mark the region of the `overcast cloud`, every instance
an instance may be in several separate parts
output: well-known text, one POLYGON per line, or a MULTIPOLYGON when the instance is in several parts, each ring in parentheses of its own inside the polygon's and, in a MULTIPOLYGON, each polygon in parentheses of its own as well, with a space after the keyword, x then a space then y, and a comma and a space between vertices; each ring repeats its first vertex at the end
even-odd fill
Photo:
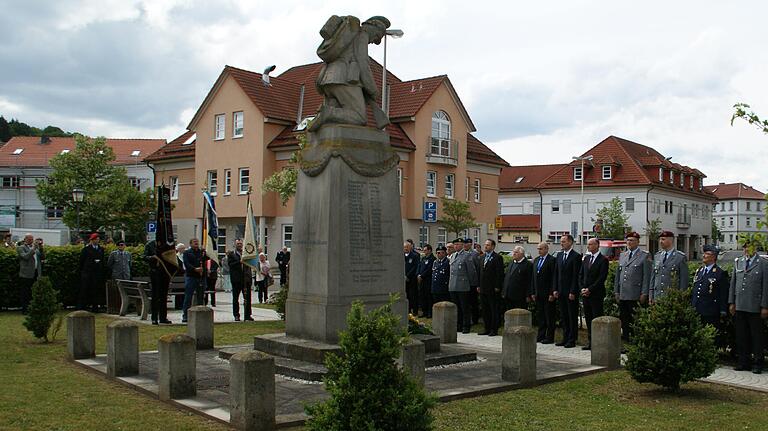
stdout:
MULTIPOLYGON (((741 181, 768 192, 765 163, 768 158, 768 136, 745 124, 728 125, 734 103, 743 101, 768 118, 768 51, 764 17, 768 15, 768 3, 759 0, 729 3, 711 1, 641 2, 591 1, 515 2, 453 2, 407 1, 367 2, 325 1, 321 4, 290 1, 134 1, 112 0, 0 1, 0 114, 40 126, 51 124, 89 134, 116 137, 155 137, 171 139, 182 132, 225 64, 261 71, 266 65, 277 64, 275 75, 294 65, 317 61, 318 30, 330 14, 386 15, 406 36, 389 42, 388 67, 403 80, 447 73, 479 130, 475 134, 512 164, 563 163, 612 134, 654 147, 674 161, 701 169, 708 177, 706 184, 741 181)), ((373 47, 370 54, 381 62, 382 47, 373 47)))

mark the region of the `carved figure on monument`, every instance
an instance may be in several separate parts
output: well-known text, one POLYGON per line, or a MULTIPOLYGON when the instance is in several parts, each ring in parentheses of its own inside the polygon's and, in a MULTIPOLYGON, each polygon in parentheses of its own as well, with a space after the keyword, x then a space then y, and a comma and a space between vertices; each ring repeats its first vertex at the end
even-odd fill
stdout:
POLYGON ((358 18, 351 16, 340 17, 334 14, 327 21, 320 31, 323 41, 317 50, 317 54, 325 63, 318 76, 316 83, 319 93, 324 96, 324 102, 309 129, 316 132, 323 124, 343 124, 363 126, 367 124, 367 116, 366 105, 371 107, 377 128, 382 129, 389 123, 388 117, 376 103, 378 92, 368 61, 368 43, 380 44, 390 23, 387 18, 380 16, 371 17, 361 24, 358 18))

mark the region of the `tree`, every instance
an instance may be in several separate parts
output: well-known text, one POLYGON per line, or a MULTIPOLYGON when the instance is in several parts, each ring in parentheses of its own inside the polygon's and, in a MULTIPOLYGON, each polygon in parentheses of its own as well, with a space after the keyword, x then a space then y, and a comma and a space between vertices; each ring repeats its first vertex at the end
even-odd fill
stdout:
POLYGON ((280 196, 281 203, 284 207, 288 200, 294 196, 296 192, 298 173, 296 167, 298 163, 299 155, 300 151, 306 146, 307 138, 306 132, 295 134, 300 149, 291 154, 289 165, 274 173, 263 181, 262 186, 262 193, 275 192, 280 196))
POLYGON ((47 181, 40 181, 37 185, 37 193, 44 206, 65 208, 63 219, 64 223, 71 228, 76 228, 76 208, 72 200, 72 189, 79 188, 85 190, 85 200, 79 207, 81 229, 91 231, 103 229, 111 231, 124 230, 134 237, 142 235, 147 215, 153 208, 151 190, 141 192, 132 187, 127 176, 124 168, 113 165, 115 158, 112 148, 107 145, 104 137, 93 139, 77 134, 75 138, 76 146, 70 153, 59 154, 50 159, 49 164, 52 170, 47 181))
POLYGON ((750 105, 743 103, 738 103, 734 105, 735 111, 731 119, 731 125, 733 125, 735 119, 741 119, 746 121, 750 124, 755 126, 764 133, 768 134, 768 120, 761 120, 758 115, 754 113, 751 109, 750 105))
POLYGON ((596 215, 597 220, 602 220, 602 229, 599 236, 603 238, 612 239, 623 239, 629 217, 624 212, 623 203, 619 197, 614 197, 608 204, 599 209, 596 215))
POLYGON ((8 142, 11 138, 12 137, 10 128, 8 123, 4 117, 0 116, 0 142, 8 142))
POLYGON ((712 219, 711 233, 711 237, 715 243, 719 242, 720 236, 721 236, 721 232, 717 224, 716 220, 712 219))
POLYGON ((645 233, 648 240, 648 247, 651 254, 655 253, 658 242, 659 236, 661 233, 661 221, 658 217, 654 220, 649 221, 645 229, 645 233))
POLYGON ((455 199, 442 198, 442 211, 443 217, 439 218, 438 222, 441 226, 445 227, 448 232, 455 233, 458 237, 465 229, 473 228, 478 226, 472 214, 468 203, 455 199))
POLYGON ((57 299, 58 293, 53 287, 49 277, 41 277, 32 285, 32 297, 29 306, 28 314, 23 324, 36 338, 43 339, 46 343, 49 341, 48 334, 53 323, 57 312, 60 310, 61 306, 57 299))

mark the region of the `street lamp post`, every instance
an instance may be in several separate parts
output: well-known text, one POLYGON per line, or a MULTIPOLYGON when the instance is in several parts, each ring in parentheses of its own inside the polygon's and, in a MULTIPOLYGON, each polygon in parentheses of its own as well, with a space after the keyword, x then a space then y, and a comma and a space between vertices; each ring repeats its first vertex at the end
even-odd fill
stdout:
POLYGON ((381 106, 383 111, 388 115, 389 113, 389 104, 386 98, 386 73, 387 51, 387 36, 390 36, 394 38, 399 38, 403 36, 404 32, 399 29, 388 29, 385 33, 383 40, 383 59, 382 82, 382 88, 381 95, 382 99, 381 106))
POLYGON ((583 233, 585 228, 584 227, 584 179, 585 181, 584 162, 586 161, 590 161, 594 158, 591 154, 586 156, 575 156, 571 158, 574 160, 579 160, 581 163, 581 199, 580 203, 581 209, 581 219, 580 232, 576 232, 579 234, 579 241, 583 252, 584 248, 583 233))
POLYGON ((80 205, 84 200, 85 194, 85 190, 78 188, 72 189, 72 198, 76 208, 76 236, 79 236, 80 232, 80 205))

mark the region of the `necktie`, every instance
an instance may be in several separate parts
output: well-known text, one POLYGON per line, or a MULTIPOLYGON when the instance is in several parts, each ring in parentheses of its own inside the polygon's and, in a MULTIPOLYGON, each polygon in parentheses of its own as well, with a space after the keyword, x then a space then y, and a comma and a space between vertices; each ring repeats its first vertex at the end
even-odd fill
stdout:
POLYGON ((490 260, 492 256, 491 254, 486 254, 484 265, 484 266, 487 265, 490 260))
POLYGON ((663 263, 665 263, 667 259, 668 255, 668 252, 665 252, 664 255, 663 259, 663 263))
POLYGON ((590 253, 590 257, 588 265, 588 267, 592 268, 591 267, 593 263, 594 259, 595 256, 591 254, 590 253))
POLYGON ((543 263, 545 259, 544 257, 540 257, 539 260, 537 267, 537 272, 540 272, 543 265, 543 263))
POLYGON ((631 260, 633 256, 634 250, 631 250, 629 254, 629 259, 627 260, 631 260))

